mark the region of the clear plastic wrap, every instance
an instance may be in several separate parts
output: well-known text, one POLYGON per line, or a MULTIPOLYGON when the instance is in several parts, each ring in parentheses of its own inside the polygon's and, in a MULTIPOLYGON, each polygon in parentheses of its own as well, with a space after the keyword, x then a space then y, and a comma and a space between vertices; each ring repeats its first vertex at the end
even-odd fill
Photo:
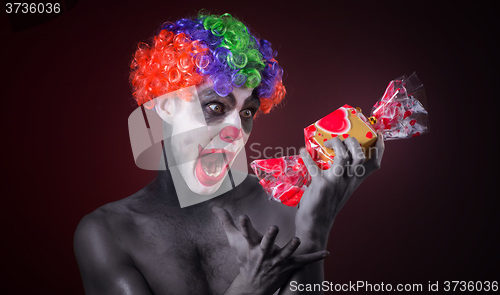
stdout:
MULTIPOLYGON (((351 136, 357 139, 368 159, 370 155, 370 149, 375 143, 378 137, 376 133, 381 133, 384 140, 405 139, 421 135, 429 131, 428 124, 428 114, 421 102, 425 99, 424 87, 414 72, 410 77, 403 76, 390 82, 383 95, 374 105, 370 118, 365 117, 359 108, 355 108, 349 105, 345 105, 312 124, 304 128, 305 141, 306 149, 317 164, 319 168, 325 170, 329 168, 335 155, 334 150, 324 147, 324 142, 335 137, 344 140, 351 136)), ((251 167, 259 179, 262 186, 270 198, 289 206, 296 206, 300 201, 305 189, 311 183, 311 178, 300 156, 295 155, 286 157, 269 159, 260 159, 252 162, 251 167)))
POLYGON ((377 121, 373 124, 374 129, 381 132, 385 140, 403 139, 417 136, 428 132, 428 114, 421 103, 425 100, 425 94, 423 85, 420 81, 415 73, 407 77, 403 76, 390 82, 382 98, 373 106, 372 115, 377 121))
POLYGON ((295 206, 299 202, 304 190, 304 186, 308 186, 311 182, 311 178, 302 159, 297 155, 292 156, 260 160, 256 160, 251 163, 251 167, 258 177, 263 188, 270 197, 289 206, 295 206))

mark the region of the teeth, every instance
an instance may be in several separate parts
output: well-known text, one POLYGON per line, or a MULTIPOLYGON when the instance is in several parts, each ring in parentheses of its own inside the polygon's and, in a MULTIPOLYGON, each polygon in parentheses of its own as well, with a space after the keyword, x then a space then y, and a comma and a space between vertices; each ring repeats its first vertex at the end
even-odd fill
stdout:
POLYGON ((222 170, 222 166, 219 162, 219 164, 217 164, 215 168, 215 172, 209 172, 207 168, 203 165, 202 166, 203 171, 204 169, 205 174, 206 174, 211 177, 217 177, 221 174, 222 170))

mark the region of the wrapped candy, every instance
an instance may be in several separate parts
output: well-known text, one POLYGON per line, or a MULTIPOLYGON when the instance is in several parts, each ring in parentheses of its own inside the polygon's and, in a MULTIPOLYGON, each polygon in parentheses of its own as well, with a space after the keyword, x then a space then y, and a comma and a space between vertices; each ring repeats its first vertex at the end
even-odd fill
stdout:
POLYGON ((356 137, 367 157, 369 157, 369 148, 376 142, 377 136, 376 130, 370 124, 359 108, 354 108, 348 105, 345 105, 314 123, 304 128, 304 132, 306 148, 312 158, 322 170, 328 169, 335 155, 334 150, 324 146, 324 142, 335 137, 344 140, 350 136, 356 137))
MULTIPOLYGON (((319 167, 324 170, 329 168, 335 155, 334 150, 324 146, 324 142, 335 137, 344 140, 351 136, 356 138, 360 144, 367 158, 371 157, 370 148, 376 143, 378 131, 382 134, 384 140, 404 139, 414 137, 428 132, 428 114, 420 101, 425 97, 423 86, 415 73, 408 77, 404 76, 391 81, 381 99, 374 104, 371 117, 367 118, 362 114, 361 109, 345 105, 305 128, 304 132, 306 149, 319 167)), ((273 199, 289 206, 297 206, 304 192, 305 187, 309 186, 311 178, 300 156, 295 155, 286 157, 270 159, 260 159, 252 162, 251 166, 267 194, 273 199)))
POLYGON ((407 78, 405 76, 390 82, 383 96, 373 107, 372 112, 374 129, 381 131, 385 140, 403 139, 417 136, 428 132, 428 114, 421 102, 426 99, 423 85, 420 81, 415 72, 407 78))
POLYGON ((304 191, 304 186, 310 186, 311 178, 303 161, 298 155, 270 159, 256 160, 251 163, 251 166, 257 175, 260 183, 268 195, 288 206, 296 206, 300 200, 304 191))

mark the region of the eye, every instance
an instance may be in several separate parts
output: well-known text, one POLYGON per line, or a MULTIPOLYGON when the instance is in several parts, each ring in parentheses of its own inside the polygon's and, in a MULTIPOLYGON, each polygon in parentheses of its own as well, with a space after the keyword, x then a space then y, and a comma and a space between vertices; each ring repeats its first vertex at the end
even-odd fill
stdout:
POLYGON ((240 115, 244 118, 252 118, 253 116, 253 112, 251 110, 247 109, 240 111, 240 115))
POLYGON ((224 109, 222 104, 216 103, 210 103, 207 105, 213 112, 218 113, 223 113, 224 109))

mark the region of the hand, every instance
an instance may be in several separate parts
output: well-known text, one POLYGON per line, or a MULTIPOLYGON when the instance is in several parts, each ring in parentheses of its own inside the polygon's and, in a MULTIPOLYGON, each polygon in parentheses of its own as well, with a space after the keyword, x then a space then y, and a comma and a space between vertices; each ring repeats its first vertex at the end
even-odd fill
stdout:
POLYGON ((349 137, 343 142, 336 137, 325 142, 325 147, 334 149, 335 155, 333 163, 328 170, 320 170, 307 151, 302 148, 300 154, 312 178, 312 182, 305 192, 301 199, 296 216, 296 234, 309 246, 309 250, 325 249, 330 229, 333 224, 333 220, 355 190, 370 174, 379 169, 384 150, 384 144, 382 135, 378 133, 378 138, 369 161, 366 161, 365 156, 357 140, 353 137, 349 137))
POLYGON ((260 234, 253 226, 248 216, 244 215, 239 217, 240 230, 238 230, 230 213, 226 210, 219 207, 214 207, 213 211, 217 216, 221 222, 225 231, 230 245, 236 252, 237 260, 239 265, 240 273, 228 290, 225 294, 232 293, 239 294, 243 293, 256 294, 273 294, 285 282, 292 272, 302 266, 322 259, 330 254, 326 251, 322 251, 299 255, 293 255, 300 244, 300 240, 296 237, 291 239, 282 249, 274 243, 279 230, 277 226, 271 226, 265 235, 260 234))

